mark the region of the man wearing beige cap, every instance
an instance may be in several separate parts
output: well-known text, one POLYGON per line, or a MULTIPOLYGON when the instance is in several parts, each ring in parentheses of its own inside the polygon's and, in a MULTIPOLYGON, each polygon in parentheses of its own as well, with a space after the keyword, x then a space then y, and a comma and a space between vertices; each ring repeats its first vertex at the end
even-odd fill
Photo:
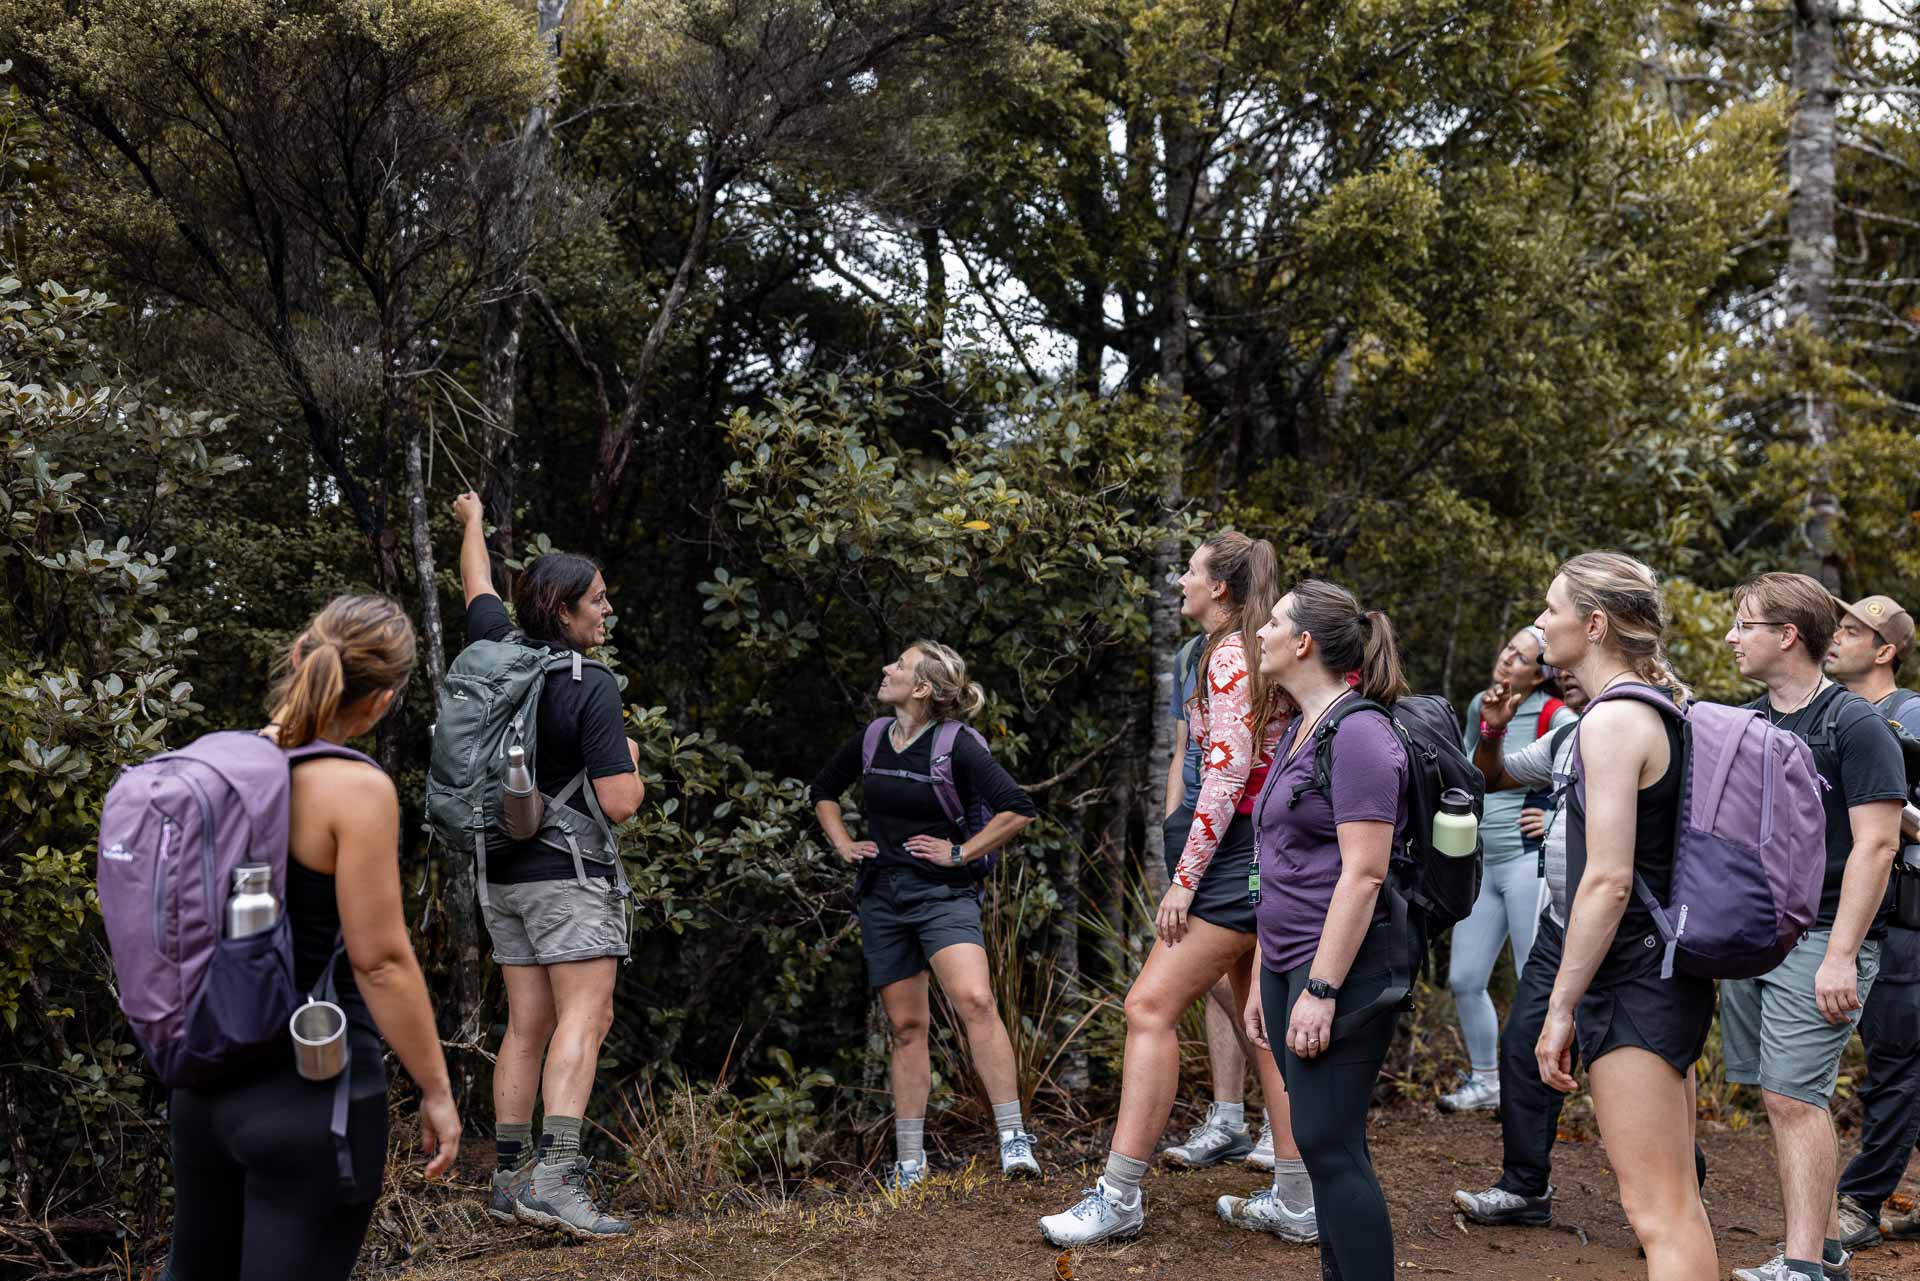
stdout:
MULTIPOLYGON (((1866 1078, 1860 1092, 1863 1109, 1860 1151, 1849 1164, 1838 1182, 1842 1245, 1850 1250, 1879 1243, 1883 1223, 1888 1237, 1920 1239, 1920 1211, 1881 1218, 1883 1203, 1899 1184, 1920 1131, 1920 934, 1889 919, 1880 975, 1868 998, 1859 1027, 1867 1052, 1866 1078)), ((1913 646, 1916 624, 1902 605, 1885 595, 1873 595, 1851 604, 1837 599, 1839 625, 1824 662, 1826 674, 1868 700, 1886 718, 1920 734, 1920 694, 1898 687, 1895 676, 1913 646)))

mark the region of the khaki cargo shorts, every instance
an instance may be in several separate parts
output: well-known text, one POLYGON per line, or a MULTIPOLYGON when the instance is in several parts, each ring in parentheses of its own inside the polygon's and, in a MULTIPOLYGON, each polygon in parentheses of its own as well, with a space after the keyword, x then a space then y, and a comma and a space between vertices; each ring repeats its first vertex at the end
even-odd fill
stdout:
POLYGON ((609 957, 625 958, 629 953, 627 907, 612 878, 590 878, 586 889, 570 878, 515 884, 488 884, 483 913, 496 964, 511 966, 547 965, 609 957))

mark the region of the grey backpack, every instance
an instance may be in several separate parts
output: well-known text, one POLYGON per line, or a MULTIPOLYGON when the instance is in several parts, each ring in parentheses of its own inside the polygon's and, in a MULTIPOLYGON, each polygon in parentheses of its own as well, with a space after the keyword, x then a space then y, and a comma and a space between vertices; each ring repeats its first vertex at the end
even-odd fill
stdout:
MULTIPOLYGON (((523 747, 527 769, 534 772, 537 754, 538 707, 549 672, 568 672, 578 682, 586 666, 606 667, 573 651, 556 651, 517 638, 472 642, 456 657, 446 676, 433 734, 426 798, 427 823, 436 836, 459 853, 474 857, 479 900, 487 906, 487 848, 512 844, 503 814, 503 794, 508 748, 523 747)), ((630 893, 617 838, 583 769, 556 794, 544 797, 544 814, 533 838, 571 856, 580 887, 589 888, 584 864, 610 865, 622 899, 630 893), (587 814, 568 804, 577 792, 585 796, 587 814)))

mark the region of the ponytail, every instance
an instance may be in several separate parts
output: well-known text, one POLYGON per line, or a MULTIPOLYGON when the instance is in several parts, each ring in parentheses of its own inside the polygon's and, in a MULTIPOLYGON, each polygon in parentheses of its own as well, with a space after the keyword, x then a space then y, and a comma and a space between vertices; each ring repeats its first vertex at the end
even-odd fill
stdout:
MULTIPOLYGON (((1278 556, 1271 541, 1251 539, 1235 530, 1214 536, 1203 545, 1209 577, 1227 586, 1232 620, 1219 636, 1241 632, 1244 646, 1252 647, 1251 637, 1266 620, 1281 597, 1278 556)), ((1258 659, 1250 652, 1246 663, 1251 711, 1250 731, 1255 745, 1263 743, 1266 727, 1277 706, 1277 687, 1261 675, 1258 659)), ((1200 668, 1203 677, 1220 636, 1209 640, 1200 668)))
POLYGON ((282 748, 301 747, 317 739, 345 708, 378 691, 404 687, 415 661, 416 643, 410 621, 397 603, 383 596, 341 596, 328 603, 309 623, 284 656, 272 696, 272 718, 282 748))
POLYGON ((1295 584, 1290 591, 1293 601, 1288 616, 1296 631, 1312 635, 1320 663, 1333 674, 1359 673, 1358 689, 1364 697, 1387 706, 1409 693, 1390 621, 1382 611, 1363 611, 1354 595, 1344 588, 1322 579, 1307 579, 1295 584))
POLYGON ((1692 693, 1672 669, 1663 641, 1668 616, 1655 571, 1633 557, 1613 552, 1589 552, 1575 556, 1561 565, 1556 574, 1564 579, 1575 610, 1582 615, 1601 613, 1607 625, 1603 642, 1642 682, 1666 689, 1677 704, 1684 706, 1692 693))
POLYGON ((954 649, 938 642, 919 640, 911 646, 921 654, 914 673, 916 681, 926 683, 933 689, 929 701, 929 711, 935 720, 951 719, 970 720, 982 710, 986 701, 986 691, 978 682, 968 681, 966 663, 954 649))
POLYGON ((1362 614, 1364 636, 1360 690, 1364 698, 1388 705, 1409 693, 1409 686, 1404 676, 1390 621, 1385 613, 1377 610, 1362 614))

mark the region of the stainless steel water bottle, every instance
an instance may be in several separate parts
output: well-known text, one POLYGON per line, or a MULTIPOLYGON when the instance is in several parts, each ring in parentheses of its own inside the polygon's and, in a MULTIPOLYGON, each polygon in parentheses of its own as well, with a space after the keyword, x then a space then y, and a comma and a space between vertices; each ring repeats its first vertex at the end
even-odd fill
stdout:
POLYGON ((525 761, 525 749, 516 745, 507 749, 507 764, 502 786, 502 811, 503 825, 508 835, 515 840, 529 840, 538 833, 544 813, 544 799, 537 789, 525 761))
POLYGON ((227 908, 227 937, 231 939, 243 938, 271 929, 279 918, 280 905, 271 892, 271 868, 265 865, 241 865, 233 870, 231 891, 227 908))

